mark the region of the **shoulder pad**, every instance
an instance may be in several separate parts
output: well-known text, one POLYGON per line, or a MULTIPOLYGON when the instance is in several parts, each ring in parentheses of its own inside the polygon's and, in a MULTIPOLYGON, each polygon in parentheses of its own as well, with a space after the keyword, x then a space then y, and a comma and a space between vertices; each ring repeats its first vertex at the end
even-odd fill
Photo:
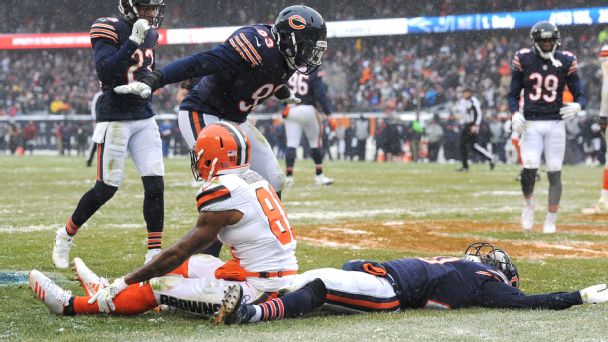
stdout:
POLYGON ((214 203, 220 202, 225 200, 231 197, 231 194, 228 188, 224 185, 222 183, 219 178, 215 178, 209 182, 206 182, 201 188, 196 198, 197 204, 197 208, 200 212, 204 208, 214 203))
POLYGON ((516 52, 516 55, 520 55, 527 54, 532 52, 532 50, 528 48, 523 48, 516 52))
POLYGON ((255 67, 261 65, 263 61, 261 54, 264 49, 274 47, 274 41, 269 34, 264 28, 263 26, 247 26, 236 31, 229 37, 227 41, 232 47, 241 57, 245 61, 252 67, 255 67))
POLYGON ((91 40, 98 39, 106 39, 116 44, 120 41, 116 27, 120 19, 114 18, 99 18, 92 25, 90 30, 90 34, 91 40))
POLYGON ((568 51, 561 51, 562 54, 567 57, 571 59, 576 59, 576 56, 572 53, 568 51))

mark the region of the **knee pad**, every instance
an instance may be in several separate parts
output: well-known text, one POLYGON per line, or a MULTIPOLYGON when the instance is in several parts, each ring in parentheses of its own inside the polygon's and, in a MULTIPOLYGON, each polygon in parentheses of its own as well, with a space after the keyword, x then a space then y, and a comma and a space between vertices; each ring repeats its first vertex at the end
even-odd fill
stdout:
POLYGON ((118 187, 108 185, 101 181, 97 181, 94 186, 93 189, 95 196, 96 201, 100 204, 103 204, 113 197, 116 192, 118 189, 118 187))
POLYGON ((537 171, 537 169, 531 169, 525 168, 522 170, 521 177, 521 185, 522 191, 524 195, 532 195, 533 191, 534 191, 535 179, 537 171))
POLYGON ((142 178, 145 193, 149 195, 159 194, 163 194, 164 192, 164 181, 162 176, 145 176, 140 178, 142 178))
POLYGON ((288 147, 285 152, 285 157, 286 159, 290 159, 295 160, 296 158, 296 148, 288 147))

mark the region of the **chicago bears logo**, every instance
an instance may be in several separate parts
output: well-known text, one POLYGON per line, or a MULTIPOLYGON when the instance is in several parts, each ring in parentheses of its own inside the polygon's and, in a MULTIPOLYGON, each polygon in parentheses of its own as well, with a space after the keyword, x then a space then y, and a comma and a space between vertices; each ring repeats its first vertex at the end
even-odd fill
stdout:
POLYGON ((293 29, 300 30, 305 28, 306 22, 304 18, 302 16, 298 15, 294 15, 289 18, 289 24, 293 29))

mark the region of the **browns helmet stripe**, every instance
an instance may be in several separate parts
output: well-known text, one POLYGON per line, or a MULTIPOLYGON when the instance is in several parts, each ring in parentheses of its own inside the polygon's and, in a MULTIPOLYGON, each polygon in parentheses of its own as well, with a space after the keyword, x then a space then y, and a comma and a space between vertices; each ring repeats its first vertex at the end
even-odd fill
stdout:
POLYGON ((241 131, 236 127, 232 124, 224 121, 219 121, 215 123, 223 125, 231 134, 235 140, 237 145, 237 166, 241 166, 249 162, 248 157, 249 153, 248 148, 246 141, 246 137, 244 137, 241 131))

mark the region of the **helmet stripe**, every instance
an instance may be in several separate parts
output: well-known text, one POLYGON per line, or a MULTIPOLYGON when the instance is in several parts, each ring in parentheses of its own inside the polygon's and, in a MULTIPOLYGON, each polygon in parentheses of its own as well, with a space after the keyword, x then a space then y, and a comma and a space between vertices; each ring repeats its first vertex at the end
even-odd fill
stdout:
POLYGON ((227 128, 235 140, 238 148, 237 153, 237 166, 243 165, 247 163, 247 157, 248 153, 247 149, 248 147, 245 138, 241 132, 237 127, 230 123, 225 121, 216 122, 222 125, 227 128))

